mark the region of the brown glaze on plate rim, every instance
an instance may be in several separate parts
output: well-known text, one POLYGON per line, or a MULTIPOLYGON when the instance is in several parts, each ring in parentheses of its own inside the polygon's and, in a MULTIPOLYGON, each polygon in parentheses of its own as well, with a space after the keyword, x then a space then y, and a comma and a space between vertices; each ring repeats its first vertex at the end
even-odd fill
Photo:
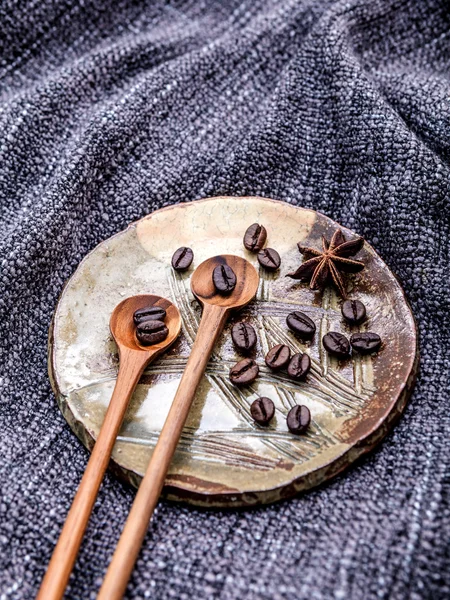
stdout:
MULTIPOLYGON (((364 426, 365 434, 351 442, 352 436, 359 427, 357 423, 348 433, 347 443, 351 444, 348 448, 325 465, 308 471, 286 485, 277 486, 268 489, 245 492, 222 485, 204 481, 191 476, 171 475, 167 477, 162 496, 171 501, 181 501, 197 506, 212 508, 249 507, 277 502, 288 498, 324 483, 340 473, 357 460, 372 450, 390 431, 400 417, 414 388, 419 368, 419 342, 416 321, 398 276, 389 269, 394 278, 406 306, 412 318, 416 351, 408 367, 409 375, 400 392, 385 409, 381 415, 378 409, 369 429, 364 426)), ((60 410, 68 424, 86 448, 91 451, 95 441, 93 434, 76 417, 60 391, 57 381, 55 363, 54 327, 57 310, 73 274, 107 240, 103 240, 96 245, 80 262, 65 283, 57 302, 49 328, 48 345, 48 370, 50 382, 60 410)), ((353 235, 352 231, 336 222, 319 211, 292 205, 283 201, 257 196, 244 196, 240 197, 218 196, 186 202, 182 202, 161 208, 140 219, 129 224, 127 228, 109 237, 110 240, 120 236, 143 220, 151 218, 153 214, 181 207, 188 207, 194 204, 229 199, 244 201, 260 200, 310 212, 340 227, 344 233, 353 235)), ((111 458, 110 470, 123 481, 138 487, 141 477, 137 474, 123 467, 111 458)), ((373 247, 365 240, 365 246, 378 256, 373 247)), ((368 406, 366 412, 371 410, 368 406)))

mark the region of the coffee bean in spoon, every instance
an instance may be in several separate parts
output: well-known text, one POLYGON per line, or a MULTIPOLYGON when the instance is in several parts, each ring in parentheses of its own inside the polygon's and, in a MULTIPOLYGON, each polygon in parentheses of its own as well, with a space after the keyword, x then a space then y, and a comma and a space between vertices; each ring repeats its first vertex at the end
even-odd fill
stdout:
POLYGON ((299 380, 305 377, 309 371, 311 366, 311 361, 309 355, 305 353, 297 353, 292 357, 290 361, 287 369, 288 375, 294 379, 299 380))
POLYGON ((289 412, 287 416, 287 425, 290 431, 295 434, 299 434, 305 432, 310 424, 311 418, 310 412, 308 408, 304 405, 295 405, 289 412))
POLYGON ((232 340, 236 348, 242 353, 246 353, 253 349, 256 344, 257 340, 256 332, 252 325, 248 323, 242 321, 237 323, 232 327, 231 334, 232 340))
POLYGON ((176 250, 172 257, 171 263, 173 268, 177 271, 186 271, 192 263, 194 255, 192 249, 188 247, 181 247, 176 250))
POLYGON ((275 408, 274 404, 272 400, 266 397, 260 397, 255 400, 251 405, 250 410, 252 418, 260 425, 267 425, 273 417, 275 412, 275 408))
POLYGON ((212 279, 215 287, 216 291, 222 295, 229 295, 234 289, 236 285, 236 276, 233 270, 227 265, 218 265, 213 271, 212 279))
POLYGON ((338 332, 328 332, 323 338, 323 344, 326 350, 331 354, 339 358, 344 359, 349 357, 350 353, 350 345, 349 341, 346 336, 338 332))
POLYGON ((259 252, 264 246, 265 242, 267 238, 267 232, 264 226, 254 223, 248 227, 244 235, 243 243, 246 249, 252 252, 259 252))
POLYGON ((349 323, 353 325, 357 325, 363 322, 366 317, 366 310, 365 306, 361 301, 357 300, 347 300, 342 303, 341 311, 343 316, 349 323))
POLYGON ((153 305, 148 307, 140 308, 134 312, 133 318, 135 325, 147 320, 158 320, 163 321, 166 317, 166 312, 164 308, 157 306, 153 305))
POLYGON ((257 255, 257 259, 261 266, 267 270, 271 271, 275 271, 280 267, 281 261, 280 257, 277 251, 271 248, 267 248, 259 251, 257 255))
POLYGON ((279 344, 270 349, 265 358, 266 365, 273 370, 279 370, 286 366, 290 359, 290 349, 287 345, 279 344))
POLYGON ((351 335, 350 341, 352 348, 362 354, 366 354, 378 351, 380 349, 382 341, 379 335, 375 333, 371 332, 362 332, 356 333, 351 335))
POLYGON ((259 372, 259 368, 255 361, 249 358, 247 358, 240 361, 236 364, 230 369, 229 377, 231 382, 235 385, 246 385, 252 383, 257 377, 259 372))
POLYGON ((287 316, 286 322, 290 330, 296 334, 303 340, 309 340, 315 335, 316 327, 312 319, 302 312, 300 311, 294 311, 287 316))
POLYGON ((136 336, 140 344, 145 345, 151 345, 159 343, 165 340, 168 335, 169 331, 165 324, 161 321, 155 320, 147 320, 138 324, 136 330, 136 336))

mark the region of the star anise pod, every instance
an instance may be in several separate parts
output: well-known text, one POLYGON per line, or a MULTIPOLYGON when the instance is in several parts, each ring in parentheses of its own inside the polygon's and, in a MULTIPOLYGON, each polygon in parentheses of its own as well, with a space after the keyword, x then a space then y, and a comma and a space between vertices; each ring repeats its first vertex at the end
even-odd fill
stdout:
POLYGON ((346 241, 342 232, 339 228, 333 235, 329 242, 322 236, 323 251, 308 247, 304 247, 298 244, 299 251, 304 255, 312 255, 312 257, 302 263, 298 269, 286 276, 297 280, 310 281, 310 288, 314 290, 322 290, 330 279, 335 285, 343 298, 347 298, 341 272, 346 273, 355 273, 364 269, 364 263, 360 261, 348 258, 356 254, 362 247, 365 241, 361 236, 353 240, 346 241))

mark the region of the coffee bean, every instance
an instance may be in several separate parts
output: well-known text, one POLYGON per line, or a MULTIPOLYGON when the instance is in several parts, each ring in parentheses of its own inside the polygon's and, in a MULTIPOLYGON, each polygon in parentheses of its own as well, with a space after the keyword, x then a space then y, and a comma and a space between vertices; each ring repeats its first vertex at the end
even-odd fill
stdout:
POLYGON ((351 336, 350 341, 352 348, 362 354, 370 353, 378 351, 380 349, 382 341, 379 335, 375 333, 371 332, 362 332, 360 333, 356 333, 351 336))
POLYGON ((140 344, 145 345, 150 345, 159 343, 165 340, 168 335, 169 331, 165 324, 161 321, 155 320, 147 320, 138 324, 136 331, 136 336, 140 344))
POLYGON ((323 338, 323 344, 326 350, 337 357, 343 359, 348 358, 350 354, 350 346, 349 341, 346 336, 340 333, 336 332, 328 332, 323 338))
POLYGON ((280 267, 281 261, 280 257, 277 251, 271 248, 265 248, 267 249, 260 250, 257 255, 257 259, 261 266, 267 270, 271 271, 275 271, 280 267))
POLYGON ((357 325, 361 323, 366 317, 366 309, 364 305, 361 301, 357 300, 347 300, 342 303, 341 311, 343 316, 349 323, 353 325, 357 325))
POLYGON ((275 412, 275 408, 274 404, 272 400, 266 397, 260 397, 254 401, 251 405, 250 410, 252 417, 258 424, 263 425, 267 425, 273 417, 275 412))
POLYGON ((290 359, 290 349, 287 345, 279 344, 270 349, 265 358, 265 361, 268 367, 269 367, 273 370, 279 370, 286 366, 290 359))
POLYGON ((133 316, 134 323, 137 325, 142 322, 148 320, 158 320, 163 321, 166 317, 166 311, 162 307, 156 306, 149 306, 136 310, 133 316))
POLYGON ((298 311, 294 311, 287 316, 286 322, 290 330, 297 334, 301 339, 305 340, 309 340, 315 335, 316 327, 312 319, 302 312, 298 311))
POLYGON ((299 434, 305 432, 310 424, 311 418, 310 412, 308 408, 304 405, 295 405, 289 412, 287 416, 287 425, 290 431, 295 434, 299 434))
POLYGON ((290 361, 287 370, 289 376, 295 379, 300 379, 304 378, 309 371, 311 366, 311 363, 309 355, 305 353, 298 353, 293 356, 290 361))
POLYGON ((259 372, 259 368, 255 361, 249 358, 247 358, 240 361, 230 369, 229 377, 231 382, 236 385, 245 385, 253 382, 257 377, 259 372))
POLYGON ((181 247, 176 250, 172 257, 171 263, 173 268, 177 271, 184 271, 188 269, 191 264, 193 260, 194 255, 192 249, 185 247, 181 247))
POLYGON ((257 223, 255 223, 249 226, 244 235, 243 243, 246 249, 252 252, 259 252, 263 247, 265 243, 267 236, 267 232, 265 228, 257 223))
POLYGON ((227 265, 218 265, 213 271, 212 279, 215 287, 218 292, 223 295, 227 295, 231 293, 234 289, 236 285, 236 277, 234 271, 227 265))
POLYGON ((238 350, 244 353, 248 352, 256 345, 257 339, 256 333, 254 328, 249 323, 243 322, 237 322, 233 327, 231 333, 232 339, 235 346, 238 350))

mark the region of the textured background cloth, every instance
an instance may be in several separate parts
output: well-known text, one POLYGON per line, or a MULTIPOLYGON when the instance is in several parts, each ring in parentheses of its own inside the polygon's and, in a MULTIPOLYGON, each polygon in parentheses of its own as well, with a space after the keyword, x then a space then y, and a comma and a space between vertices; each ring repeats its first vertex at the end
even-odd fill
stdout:
MULTIPOLYGON (((0 599, 33 599, 89 456, 58 412, 47 376, 46 341, 51 316, 64 282, 91 248, 131 222, 164 205, 215 195, 263 195, 318 209, 367 238, 404 283, 421 331, 421 376, 402 421, 376 451, 324 487, 276 506, 240 512, 211 512, 160 502, 127 592, 127 598, 322 600, 442 599, 450 596, 449 402, 449 313, 450 9, 447 0, 307 0, 185 1, 7 0, 0 5, 0 287, 1 390, 0 395, 0 599)), ((77 599, 94 598, 135 493, 108 475, 101 491, 66 597, 77 599)))

